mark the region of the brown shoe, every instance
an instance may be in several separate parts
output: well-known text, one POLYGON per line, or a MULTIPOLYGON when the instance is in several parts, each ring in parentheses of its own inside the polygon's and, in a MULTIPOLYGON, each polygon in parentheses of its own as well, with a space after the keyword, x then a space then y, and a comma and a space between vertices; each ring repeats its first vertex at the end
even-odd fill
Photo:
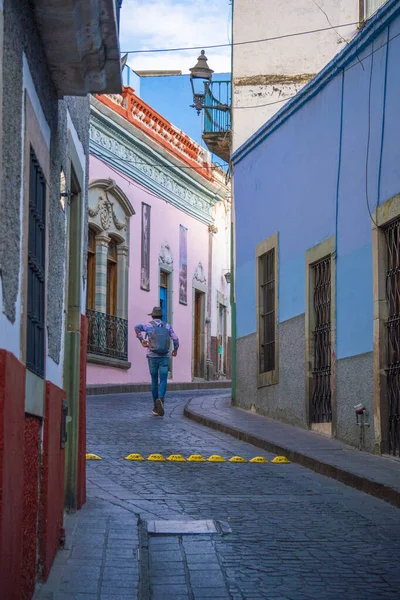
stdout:
POLYGON ((156 402, 156 407, 158 415, 159 416, 164 416, 164 410, 163 401, 160 397, 156 402))
POLYGON ((153 416, 157 416, 158 417, 159 415, 158 410, 155 408, 153 408, 152 412, 153 416))

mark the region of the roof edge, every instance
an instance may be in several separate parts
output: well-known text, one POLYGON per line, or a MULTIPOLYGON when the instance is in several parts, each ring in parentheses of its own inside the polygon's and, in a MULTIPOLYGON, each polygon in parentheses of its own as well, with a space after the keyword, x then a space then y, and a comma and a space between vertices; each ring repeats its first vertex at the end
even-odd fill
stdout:
POLYGON ((400 0, 390 0, 379 9, 374 16, 369 19, 352 41, 339 53, 307 84, 272 117, 232 154, 231 161, 235 164, 239 163, 243 158, 279 127, 322 89, 351 62, 374 40, 400 13, 400 0))

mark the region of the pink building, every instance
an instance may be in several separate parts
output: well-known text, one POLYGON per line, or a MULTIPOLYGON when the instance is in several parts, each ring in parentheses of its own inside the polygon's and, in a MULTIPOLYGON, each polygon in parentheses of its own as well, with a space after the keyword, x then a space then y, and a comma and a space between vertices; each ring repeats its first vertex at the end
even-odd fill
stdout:
POLYGON ((225 172, 211 164, 209 153, 157 113, 137 96, 131 88, 125 88, 122 95, 100 96, 92 99, 91 117, 88 224, 89 229, 87 310, 89 327, 87 385, 149 383, 149 376, 145 351, 136 339, 134 327, 137 323, 146 322, 153 306, 161 305, 166 319, 172 324, 180 339, 180 350, 177 358, 171 361, 171 378, 174 382, 185 383, 198 380, 230 378, 230 334, 229 289, 230 247, 230 190, 225 181, 225 172))

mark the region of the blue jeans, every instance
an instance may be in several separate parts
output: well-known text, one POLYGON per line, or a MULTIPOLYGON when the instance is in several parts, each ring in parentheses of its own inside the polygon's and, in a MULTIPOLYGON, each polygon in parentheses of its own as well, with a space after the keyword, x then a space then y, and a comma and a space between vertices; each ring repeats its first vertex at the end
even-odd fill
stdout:
POLYGON ((153 401, 155 407, 157 398, 165 399, 167 384, 169 365, 170 358, 168 353, 168 355, 154 358, 150 356, 148 359, 150 375, 151 375, 153 401))

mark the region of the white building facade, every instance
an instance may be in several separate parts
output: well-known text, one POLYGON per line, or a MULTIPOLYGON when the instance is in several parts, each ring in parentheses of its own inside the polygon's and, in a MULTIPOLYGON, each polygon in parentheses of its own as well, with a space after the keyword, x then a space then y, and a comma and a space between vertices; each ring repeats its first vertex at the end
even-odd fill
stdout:
POLYGON ((240 146, 267 121, 292 97, 318 73, 355 35, 365 22, 384 4, 387 0, 289 0, 285 2, 275 0, 233 0, 233 45, 232 136, 232 153, 240 146), (253 44, 241 44, 252 40, 258 40, 253 44), (310 32, 299 35, 294 35, 302 32, 310 32))

